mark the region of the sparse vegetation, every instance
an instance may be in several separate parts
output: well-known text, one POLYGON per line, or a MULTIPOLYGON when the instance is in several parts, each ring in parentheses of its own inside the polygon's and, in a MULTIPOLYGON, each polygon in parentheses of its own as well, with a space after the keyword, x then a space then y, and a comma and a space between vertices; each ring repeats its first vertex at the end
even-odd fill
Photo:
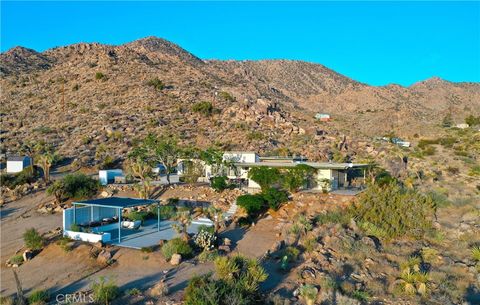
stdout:
POLYGON ((202 102, 198 102, 192 106, 192 111, 195 112, 200 113, 206 116, 209 116, 213 114, 214 110, 212 103, 207 101, 200 101, 202 102))
POLYGON ((63 179, 55 181, 51 186, 47 188, 47 193, 50 195, 54 195, 58 203, 59 202, 69 199, 80 199, 93 197, 98 191, 100 187, 99 182, 90 177, 80 173, 66 175, 63 179))
POLYGON ((48 291, 44 290, 34 290, 28 297, 28 303, 31 304, 44 304, 48 302, 50 298, 48 291))
POLYGON ((91 288, 93 292, 93 297, 96 302, 104 304, 108 304, 109 303, 120 295, 120 289, 116 284, 113 278, 108 279, 104 277, 100 277, 97 281, 95 281, 91 284, 91 288))
POLYGON ((147 82, 147 85, 152 87, 159 91, 163 90, 165 86, 163 82, 157 77, 155 77, 147 82))
POLYGON ((38 232, 36 229, 32 228, 27 230, 26 230, 23 236, 24 241, 27 248, 34 250, 39 250, 43 248, 45 242, 43 238, 38 232))
POLYGON ((182 258, 189 258, 193 254, 193 250, 189 244, 187 242, 180 238, 175 238, 171 240, 170 240, 162 246, 161 251, 166 260, 170 260, 173 254, 178 254, 182 255, 182 258))

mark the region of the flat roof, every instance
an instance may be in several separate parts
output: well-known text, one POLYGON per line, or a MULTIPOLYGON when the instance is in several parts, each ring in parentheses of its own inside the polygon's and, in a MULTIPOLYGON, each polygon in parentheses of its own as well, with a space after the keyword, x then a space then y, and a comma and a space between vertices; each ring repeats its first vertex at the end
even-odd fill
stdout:
POLYGON ((94 206, 114 208, 126 208, 153 204, 158 202, 157 200, 149 199, 132 198, 126 197, 109 197, 105 198, 100 198, 81 201, 77 201, 72 203, 74 205, 79 205, 94 206))
POLYGON ((368 164, 352 163, 335 163, 323 162, 325 163, 317 162, 294 162, 290 163, 280 162, 257 162, 253 163, 249 162, 238 162, 233 164, 237 166, 251 167, 260 166, 275 167, 292 168, 298 165, 302 164, 310 166, 314 168, 321 169, 338 169, 361 168, 365 168, 369 166, 368 164))
POLYGON ((22 161, 26 158, 28 157, 26 156, 9 156, 7 159, 7 161, 22 161))

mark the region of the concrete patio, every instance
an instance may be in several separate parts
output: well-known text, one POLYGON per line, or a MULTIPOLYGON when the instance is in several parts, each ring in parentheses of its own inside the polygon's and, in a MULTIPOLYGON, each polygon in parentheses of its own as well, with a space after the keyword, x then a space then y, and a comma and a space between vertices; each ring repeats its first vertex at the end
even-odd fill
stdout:
MULTIPOLYGON (((176 221, 165 220, 160 222, 160 229, 158 229, 156 220, 147 220, 138 230, 130 229, 121 229, 122 238, 120 243, 118 243, 118 230, 116 229, 107 232, 111 233, 112 240, 111 244, 123 247, 138 249, 158 245, 160 240, 169 240, 179 236, 177 232, 171 227, 176 221)), ((188 228, 188 233, 197 233, 199 228, 200 224, 196 223, 192 223, 188 228)))

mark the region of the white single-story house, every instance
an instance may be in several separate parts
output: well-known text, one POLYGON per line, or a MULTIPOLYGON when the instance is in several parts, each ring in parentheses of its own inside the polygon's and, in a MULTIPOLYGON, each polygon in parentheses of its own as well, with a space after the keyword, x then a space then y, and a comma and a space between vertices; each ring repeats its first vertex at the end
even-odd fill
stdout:
POLYGON ((469 124, 463 123, 458 123, 460 124, 456 124, 456 128, 463 129, 465 129, 469 128, 469 124))
POLYGON ((330 114, 322 113, 316 113, 315 115, 315 119, 322 121, 330 121, 331 119, 331 118, 330 114))
POLYGON ((30 157, 26 156, 12 156, 7 158, 7 165, 6 167, 7 173, 17 173, 21 172, 25 169, 32 165, 32 161, 30 157))
POLYGON ((101 185, 105 185, 110 184, 115 182, 115 177, 122 177, 124 176, 123 171, 122 169, 109 169, 107 170, 100 170, 99 173, 99 181, 101 185))

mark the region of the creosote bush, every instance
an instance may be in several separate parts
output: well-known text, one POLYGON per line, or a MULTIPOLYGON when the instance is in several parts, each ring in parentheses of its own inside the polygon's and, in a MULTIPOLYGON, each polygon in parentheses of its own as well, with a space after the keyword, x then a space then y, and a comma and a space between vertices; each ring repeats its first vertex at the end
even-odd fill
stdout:
POLYGON ((209 116, 213 114, 214 110, 212 103, 207 101, 200 101, 202 102, 198 102, 192 106, 192 111, 195 112, 200 113, 206 116, 209 116))
POLYGON ((117 298, 120 294, 120 290, 113 279, 111 278, 107 280, 105 277, 101 277, 97 280, 99 281, 95 281, 91 284, 91 288, 93 292, 93 297, 96 302, 102 304, 106 304, 117 298))
POLYGON ((161 251, 166 260, 170 260, 174 253, 175 254, 179 254, 183 257, 181 258, 186 258, 191 257, 193 253, 193 249, 191 247, 187 242, 180 238, 175 238, 171 240, 170 240, 162 246, 161 251))
POLYGON ((50 297, 48 291, 42 290, 34 290, 28 297, 28 303, 31 304, 43 304, 49 301, 50 297))
POLYGON ((435 203, 431 197, 421 194, 414 190, 408 189, 404 189, 394 183, 391 183, 383 186, 371 185, 359 197, 359 202, 355 207, 351 209, 351 213, 359 223, 361 228, 368 233, 387 240, 398 237, 405 236, 420 238, 427 232, 432 229, 432 220, 436 207, 435 203))

